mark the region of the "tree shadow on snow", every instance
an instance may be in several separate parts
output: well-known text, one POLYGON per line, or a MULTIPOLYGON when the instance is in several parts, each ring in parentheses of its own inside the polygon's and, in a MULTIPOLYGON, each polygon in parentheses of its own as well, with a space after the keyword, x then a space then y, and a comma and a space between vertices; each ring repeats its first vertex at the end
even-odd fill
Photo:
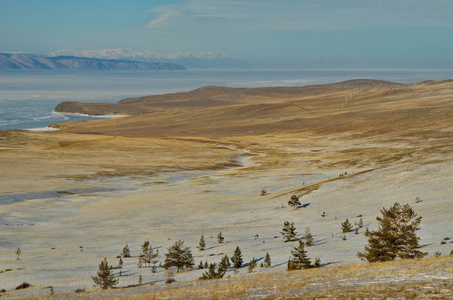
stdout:
POLYGON ((296 209, 303 208, 309 207, 308 206, 312 203, 305 203, 301 205, 296 207, 296 209))
POLYGON ((331 265, 340 263, 340 261, 337 261, 333 262, 323 263, 322 262, 321 267, 323 267, 331 265))
MULTIPOLYGON (((264 257, 260 257, 262 258, 255 259, 256 263, 260 262, 259 261, 264 259, 264 257)), ((250 264, 250 262, 243 264, 243 267, 248 267, 250 264)))

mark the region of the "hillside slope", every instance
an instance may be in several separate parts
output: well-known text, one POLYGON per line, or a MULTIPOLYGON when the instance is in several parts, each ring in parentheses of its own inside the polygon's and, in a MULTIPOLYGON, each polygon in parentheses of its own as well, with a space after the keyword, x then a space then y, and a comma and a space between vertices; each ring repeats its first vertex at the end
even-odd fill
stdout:
MULTIPOLYGON (((0 131, 0 163, 2 170, 0 184, 0 257, 2 286, 12 298, 47 297, 51 285, 58 297, 112 298, 117 297, 158 298, 234 298, 323 297, 340 298, 396 295, 409 298, 433 298, 437 295, 448 297, 451 293, 451 257, 453 233, 451 223, 453 212, 453 81, 434 81, 404 84, 365 80, 355 80, 335 84, 295 88, 234 89, 225 87, 208 87, 183 93, 127 99, 111 106, 130 116, 107 120, 55 124, 61 130, 53 132, 0 131), (366 246, 365 227, 375 231, 380 210, 396 203, 408 203, 422 219, 419 232, 421 249, 429 254, 426 260, 404 261, 386 264, 369 264, 360 261, 356 254, 366 246), (176 285, 166 285, 165 269, 157 267, 156 273, 137 265, 142 243, 147 240, 160 253, 157 265, 164 261, 167 249, 177 240, 184 240, 194 254, 195 266, 175 275, 176 285), (298 241, 284 242, 280 233, 285 221, 294 222, 298 238, 302 238, 308 226, 314 237, 314 246, 305 248, 310 259, 321 258, 321 269, 286 273, 286 263, 298 241), (224 254, 231 256, 238 245, 242 251, 245 266, 238 270, 228 269, 225 280, 202 282, 197 280, 205 270, 197 267, 201 262, 218 263, 224 254), (127 243, 133 257, 124 259, 123 269, 113 269, 120 280, 119 289, 103 292, 94 287, 91 276, 95 275, 100 261, 106 258, 111 266, 117 266, 119 253, 127 243), (260 265, 267 252, 273 261, 270 268, 257 268, 248 276, 247 263, 255 257, 260 265), (353 225, 363 219, 364 227, 355 232, 342 233, 341 225, 347 218, 353 225), (298 196, 302 205, 295 210, 287 204, 293 194, 298 196), (33 285, 29 290, 13 291, 15 287, 25 281, 33 285), (202 234, 208 247, 202 252, 196 248, 202 234), (225 238, 224 243, 218 243, 216 237, 220 231, 225 238), (18 246, 23 251, 19 261, 15 254, 18 246), (137 285, 141 275, 144 284, 134 288, 127 287, 137 285), (86 291, 74 294, 75 289, 86 291), (433 258, 439 252, 443 257, 433 258)), ((69 108, 77 107, 99 113, 109 112, 104 104, 68 104, 69 108)))

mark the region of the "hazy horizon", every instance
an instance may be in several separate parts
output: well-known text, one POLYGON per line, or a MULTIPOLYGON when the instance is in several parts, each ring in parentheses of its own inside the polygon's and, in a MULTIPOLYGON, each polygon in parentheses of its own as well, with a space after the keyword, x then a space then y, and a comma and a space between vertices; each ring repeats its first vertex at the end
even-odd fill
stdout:
POLYGON ((444 0, 402 0, 397 2, 388 0, 372 1, 355 0, 335 1, 330 0, 282 1, 191 0, 151 1, 140 0, 131 2, 121 0, 79 1, 55 0, 41 1, 23 0, 19 1, 3 0, 0 15, 0 30, 1 52, 25 52, 41 54, 64 49, 71 49, 75 51, 125 48, 165 53, 199 51, 220 51, 246 61, 256 68, 398 68, 424 69, 453 68, 453 60, 450 54, 453 50, 453 22, 451 18, 453 11, 453 2, 444 0))

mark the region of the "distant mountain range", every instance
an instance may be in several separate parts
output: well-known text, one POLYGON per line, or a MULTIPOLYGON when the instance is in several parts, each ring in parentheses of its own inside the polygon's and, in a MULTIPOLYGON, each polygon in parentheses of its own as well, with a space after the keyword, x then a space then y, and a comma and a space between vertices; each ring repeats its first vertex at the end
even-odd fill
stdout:
POLYGON ((161 53, 130 49, 104 49, 102 50, 85 50, 81 51, 67 50, 61 50, 48 53, 47 56, 52 57, 67 56, 84 57, 100 59, 128 60, 161 63, 170 63, 182 65, 188 68, 247 68, 251 66, 248 63, 223 52, 201 51, 195 52, 173 53, 161 53))
POLYGON ((0 53, 0 70, 17 69, 72 69, 95 70, 183 70, 186 68, 178 64, 168 63, 156 63, 129 60, 109 59, 80 57, 70 55, 60 56, 53 56, 51 57, 20 53, 0 53))

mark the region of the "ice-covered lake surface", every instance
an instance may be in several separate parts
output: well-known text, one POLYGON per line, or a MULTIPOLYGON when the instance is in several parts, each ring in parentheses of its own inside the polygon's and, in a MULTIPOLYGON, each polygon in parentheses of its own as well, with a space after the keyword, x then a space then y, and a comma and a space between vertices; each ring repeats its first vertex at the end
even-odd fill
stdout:
POLYGON ((17 129, 43 128, 52 123, 93 119, 87 116, 60 114, 52 113, 53 108, 62 101, 102 102, 116 102, 125 98, 185 91, 211 85, 237 87, 299 86, 329 83, 352 79, 364 78, 386 80, 407 83, 429 80, 443 80, 453 78, 453 70, 385 70, 363 69, 241 69, 224 70, 216 69, 192 69, 181 71, 83 71, 32 70, 0 71, 0 130, 17 129))

